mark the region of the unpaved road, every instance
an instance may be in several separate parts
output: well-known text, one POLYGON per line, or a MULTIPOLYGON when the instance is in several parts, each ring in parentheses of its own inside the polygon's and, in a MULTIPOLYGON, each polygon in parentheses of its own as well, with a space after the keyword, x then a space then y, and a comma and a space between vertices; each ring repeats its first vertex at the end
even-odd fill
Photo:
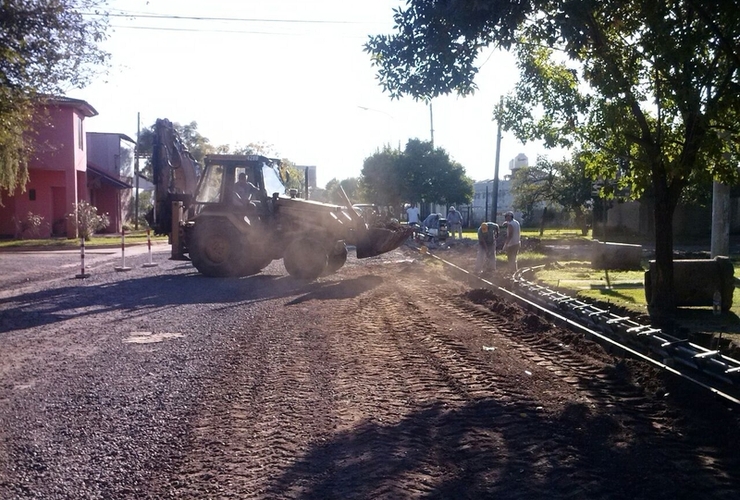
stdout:
POLYGON ((205 279, 187 263, 167 260, 165 253, 156 253, 157 268, 142 268, 146 255, 132 256, 128 273, 115 273, 114 262, 94 268, 87 280, 77 280, 61 266, 22 282, 4 280, 0 304, 0 499, 325 498, 558 498, 611 499, 740 498, 739 409, 729 408, 634 361, 616 359, 572 333, 553 326, 487 291, 463 285, 435 264, 421 262, 409 249, 401 249, 361 263, 352 258, 338 274, 309 283, 292 280, 276 262, 261 275, 240 279, 205 279))

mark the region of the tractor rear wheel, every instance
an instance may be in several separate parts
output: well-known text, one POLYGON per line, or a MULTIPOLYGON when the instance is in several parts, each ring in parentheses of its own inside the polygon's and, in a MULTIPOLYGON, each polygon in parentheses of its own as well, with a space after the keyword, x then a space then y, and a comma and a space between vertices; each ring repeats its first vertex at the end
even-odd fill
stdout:
POLYGON ((193 241, 190 247, 190 258, 195 268, 202 274, 209 277, 219 277, 236 276, 240 274, 241 261, 240 254, 244 251, 239 234, 227 220, 218 218, 204 218, 197 221, 193 230, 193 241))
POLYGON ((327 266, 328 254, 326 250, 319 240, 312 238, 299 238, 288 245, 284 253, 283 259, 285 268, 290 275, 295 278, 312 280, 320 276, 325 270, 327 266))

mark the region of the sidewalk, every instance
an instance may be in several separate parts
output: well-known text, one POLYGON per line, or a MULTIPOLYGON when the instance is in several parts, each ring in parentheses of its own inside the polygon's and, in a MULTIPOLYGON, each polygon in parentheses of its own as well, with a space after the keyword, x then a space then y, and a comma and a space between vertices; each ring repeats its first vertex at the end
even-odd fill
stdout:
MULTIPOLYGON (((15 248, 10 251, 3 249, 0 253, 0 289, 10 286, 14 283, 30 281, 46 274, 56 274, 60 271, 68 270, 71 277, 80 271, 82 261, 80 248, 61 248, 38 247, 34 248, 15 248)), ((110 246, 85 248, 85 270, 92 270, 102 265, 115 265, 117 260, 122 261, 122 253, 120 244, 110 246)), ((147 254, 149 250, 147 243, 126 246, 124 257, 127 258, 147 254)), ((172 246, 168 243, 153 243, 151 247, 152 253, 169 253, 172 246)))

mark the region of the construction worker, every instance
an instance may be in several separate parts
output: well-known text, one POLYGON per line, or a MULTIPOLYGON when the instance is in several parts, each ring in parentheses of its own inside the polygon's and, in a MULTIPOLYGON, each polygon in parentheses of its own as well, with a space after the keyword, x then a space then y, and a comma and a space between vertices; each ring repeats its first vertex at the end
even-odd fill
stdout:
POLYGON ((513 212, 509 211, 505 215, 505 225, 507 233, 503 248, 506 253, 510 271, 514 273, 518 270, 517 259, 521 244, 521 231, 519 222, 515 220, 513 212))
POLYGON ((249 182, 246 173, 239 173, 238 180, 234 185, 235 201, 236 205, 254 205, 251 199, 259 194, 259 190, 253 183, 249 182))
POLYGON ((459 239, 462 239, 462 216, 460 212, 456 210, 455 206, 451 206, 449 210, 447 215, 447 219, 453 239, 455 238, 455 234, 457 233, 459 239))
POLYGON ((494 222, 483 222, 478 229, 477 233, 479 246, 478 247, 475 270, 478 275, 492 270, 496 272, 496 240, 499 234, 499 226, 494 222))

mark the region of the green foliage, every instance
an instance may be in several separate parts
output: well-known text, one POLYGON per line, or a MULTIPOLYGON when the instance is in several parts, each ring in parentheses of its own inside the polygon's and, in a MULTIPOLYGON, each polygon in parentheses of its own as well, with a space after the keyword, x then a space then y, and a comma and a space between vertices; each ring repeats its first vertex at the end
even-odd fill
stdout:
POLYGON ((305 179, 305 170, 299 168, 291 161, 287 159, 283 159, 281 162, 281 171, 286 181, 284 182, 286 189, 295 189, 302 193, 305 193, 306 186, 305 179))
POLYGON ((540 156, 535 166, 523 167, 516 170, 512 176, 512 184, 511 188, 514 199, 513 205, 524 213, 524 218, 529 219, 537 204, 546 203, 552 203, 554 199, 554 187, 556 174, 554 165, 546 158, 540 156))
POLYGON ((326 201, 330 203, 341 205, 345 205, 346 203, 340 191, 340 187, 342 188, 352 203, 366 203, 367 199, 360 178, 349 178, 339 181, 335 178, 328 182, 325 188, 326 190, 326 201))
POLYGON ((405 188, 402 184, 401 165, 402 154, 399 150, 387 146, 365 159, 361 174, 361 184, 367 196, 368 202, 375 203, 379 205, 389 205, 398 206, 403 202, 405 188))
POLYGON ((684 0, 647 2, 640 0, 591 2, 567 0, 522 2, 481 2, 477 0, 438 2, 412 0, 395 12, 396 35, 372 37, 365 46, 378 70, 379 83, 394 97, 409 95, 421 100, 453 91, 463 95, 474 91, 475 59, 483 47, 494 45, 506 49, 515 48, 521 75, 515 89, 494 112, 495 119, 523 141, 542 140, 547 146, 580 146, 590 177, 619 180, 633 197, 653 195, 657 270, 654 311, 668 314, 675 308, 672 297, 673 213, 686 188, 715 179, 730 184, 737 183, 740 158, 740 95, 737 91, 740 60, 737 41, 740 37, 740 10, 734 2, 684 0))
MULTIPOLYGON (((148 223, 146 220, 146 213, 153 207, 152 196, 152 192, 140 190, 138 198, 138 227, 143 228, 148 227, 148 223)), ((136 198, 133 194, 129 201, 128 212, 130 220, 129 226, 136 227, 136 198)))
POLYGON ((580 153, 576 152, 571 160, 552 161, 545 157, 539 157, 535 166, 520 168, 513 174, 512 191, 514 198, 514 206, 524 212, 526 218, 530 217, 536 204, 540 203, 557 206, 573 214, 584 235, 588 230, 588 222, 591 218, 593 207, 592 191, 594 183, 586 173, 586 165, 580 153))
POLYGON ((26 99, 15 100, 7 95, 12 93, 0 84, 0 121, 2 125, 0 129, 0 204, 2 204, 3 189, 11 193, 18 188, 24 189, 29 180, 27 166, 27 161, 30 153, 29 143, 25 134, 31 119, 31 105, 26 99))
POLYGON ((430 142, 413 139, 408 141, 404 152, 387 146, 364 161, 361 184, 365 191, 367 200, 378 205, 399 207, 405 202, 417 203, 422 201, 433 202, 441 204, 468 203, 473 199, 473 181, 465 175, 465 169, 458 163, 451 160, 444 148, 433 148, 430 142))
POLYGON ((78 203, 73 205, 74 212, 67 215, 67 218, 71 220, 77 231, 79 237, 84 238, 87 242, 95 232, 110 225, 109 214, 98 214, 97 208, 85 200, 83 200, 78 203))
POLYGON ((39 238, 42 230, 46 227, 48 227, 48 223, 44 222, 44 217, 33 213, 29 211, 25 218, 18 218, 14 216, 12 218, 15 228, 15 238, 19 239, 23 239, 26 237, 39 238))
POLYGON ((95 74, 94 67, 107 64, 108 55, 96 45, 105 39, 105 32, 108 24, 106 16, 97 10, 104 0, 5 0, 0 6, 0 125, 0 190, 14 191, 18 188, 24 189, 28 180, 27 161, 31 150, 28 133, 31 129, 34 105, 42 101, 45 95, 62 94, 71 87, 81 88, 88 83, 95 74), (82 15, 90 12, 97 15, 82 15))

